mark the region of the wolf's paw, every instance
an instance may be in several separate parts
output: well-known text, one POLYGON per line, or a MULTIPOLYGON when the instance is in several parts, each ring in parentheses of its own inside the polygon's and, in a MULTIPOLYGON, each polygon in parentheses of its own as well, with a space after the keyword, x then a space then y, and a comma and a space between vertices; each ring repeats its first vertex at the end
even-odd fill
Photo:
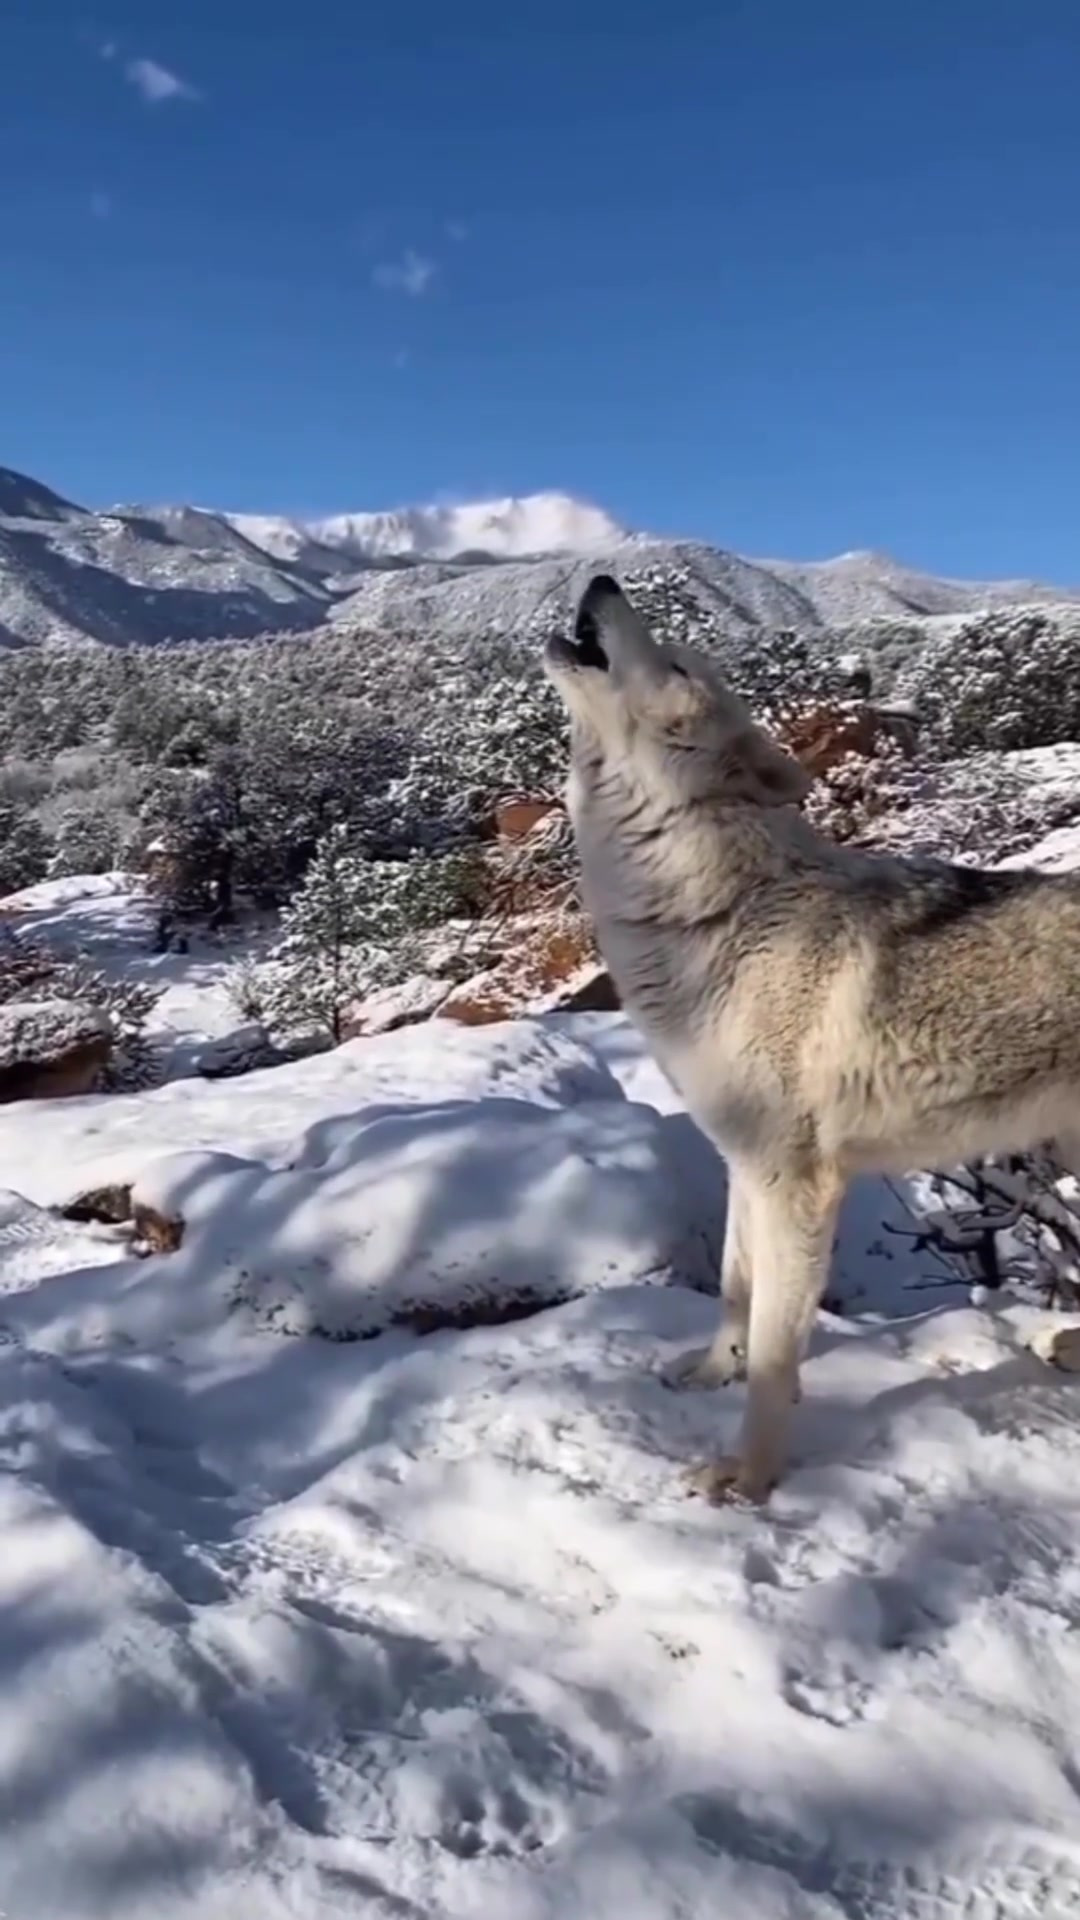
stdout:
POLYGON ((776 1483, 775 1475, 757 1468, 736 1456, 724 1456, 688 1471, 684 1479, 689 1495, 705 1498, 710 1504, 719 1505, 731 1503, 761 1505, 767 1501, 776 1483))
POLYGON ((734 1345, 718 1351, 715 1346, 690 1350, 678 1356, 660 1370, 663 1384, 674 1390, 711 1390, 746 1378, 746 1353, 734 1345))

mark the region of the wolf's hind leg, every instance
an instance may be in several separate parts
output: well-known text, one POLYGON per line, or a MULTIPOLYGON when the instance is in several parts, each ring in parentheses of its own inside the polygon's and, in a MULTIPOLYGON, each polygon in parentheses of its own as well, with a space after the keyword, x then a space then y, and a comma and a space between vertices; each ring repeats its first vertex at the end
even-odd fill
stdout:
POLYGON ((710 1347, 693 1349, 677 1357, 663 1370, 664 1383, 676 1388, 713 1388, 746 1378, 752 1285, 751 1223, 746 1183, 731 1165, 721 1271, 722 1315, 720 1325, 710 1347))

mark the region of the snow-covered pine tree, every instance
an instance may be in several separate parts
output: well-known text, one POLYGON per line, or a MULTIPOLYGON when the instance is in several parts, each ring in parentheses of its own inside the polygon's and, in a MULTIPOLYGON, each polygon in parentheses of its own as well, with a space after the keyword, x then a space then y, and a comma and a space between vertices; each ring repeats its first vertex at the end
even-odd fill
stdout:
POLYGON ((0 798, 0 897, 17 891, 42 879, 47 874, 51 852, 50 837, 35 813, 25 804, 0 798))
POLYGON ((119 810, 94 799, 68 806, 56 824, 53 849, 49 865, 49 877, 108 873, 120 865, 125 833, 125 821, 119 810))
POLYGON ((1075 740, 1080 734, 1080 623, 1073 608, 1008 607, 989 610, 934 632, 900 681, 901 691, 912 694, 925 718, 927 737, 946 758, 987 749, 1004 750, 1075 740))
POLYGON ((264 975, 263 1016, 274 1029, 316 1028, 340 1044, 349 1010, 373 988, 404 978, 416 968, 407 935, 449 919, 460 910, 471 867, 467 856, 386 861, 369 860, 347 824, 337 824, 322 838, 300 887, 283 913, 281 937, 272 953, 264 975))

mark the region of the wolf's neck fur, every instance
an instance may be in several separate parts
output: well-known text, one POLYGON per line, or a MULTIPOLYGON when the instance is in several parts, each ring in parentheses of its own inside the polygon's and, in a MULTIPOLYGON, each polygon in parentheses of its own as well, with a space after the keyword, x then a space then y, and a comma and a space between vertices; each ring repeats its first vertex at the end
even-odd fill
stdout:
POLYGON ((581 746, 574 752, 567 792, 568 807, 577 837, 587 903, 601 930, 612 920, 684 929, 727 915, 797 864, 828 867, 836 853, 793 808, 763 808, 746 801, 681 796, 670 783, 651 782, 645 770, 581 746))

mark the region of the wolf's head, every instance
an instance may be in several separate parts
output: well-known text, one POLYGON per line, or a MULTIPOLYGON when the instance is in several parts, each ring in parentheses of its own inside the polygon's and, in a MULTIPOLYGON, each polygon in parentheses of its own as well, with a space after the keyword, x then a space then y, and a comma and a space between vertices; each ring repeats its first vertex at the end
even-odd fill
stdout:
POLYGON ((726 685, 714 664, 689 646, 657 642, 614 580, 605 574, 592 579, 578 606, 573 639, 553 638, 545 650, 545 670, 562 697, 573 722, 575 750, 635 765, 651 787, 659 782, 686 800, 747 801, 763 806, 780 806, 800 801, 811 784, 796 761, 780 750, 756 727, 744 702, 726 685))

